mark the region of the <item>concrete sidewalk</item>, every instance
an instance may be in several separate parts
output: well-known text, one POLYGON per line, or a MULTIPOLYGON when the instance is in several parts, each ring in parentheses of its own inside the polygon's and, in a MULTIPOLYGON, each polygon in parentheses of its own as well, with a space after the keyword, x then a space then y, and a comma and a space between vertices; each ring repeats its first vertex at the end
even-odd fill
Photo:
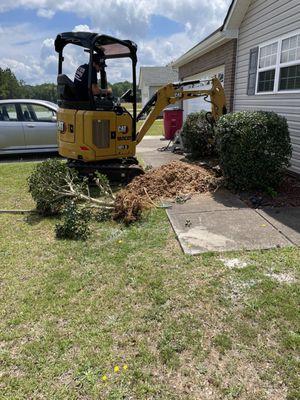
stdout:
POLYGON ((187 254, 198 254, 211 251, 223 252, 225 251, 266 249, 296 245, 300 245, 300 208, 292 208, 260 210, 250 209, 240 200, 236 196, 225 190, 220 190, 214 194, 200 194, 195 196, 182 205, 174 204, 171 209, 167 210, 168 217, 183 250, 187 254))
MULTIPOLYGON (((212 251, 222 252, 236 250, 248 250, 265 249, 288 246, 300 245, 300 208, 269 208, 261 210, 251 209, 235 195, 225 190, 220 190, 213 194, 198 194, 183 204, 172 204, 172 208, 167 210, 168 217, 183 250, 187 254, 197 254, 212 251)), ((157 149, 167 145, 168 141, 155 137, 146 136, 137 148, 137 152, 147 165, 157 167, 182 158, 183 156, 174 154, 168 151, 157 151, 157 149)))
POLYGON ((176 154, 169 151, 160 151, 156 150, 167 146, 170 140, 166 140, 157 136, 145 136, 141 142, 137 147, 137 155, 141 157, 144 161, 146 165, 150 165, 155 168, 168 163, 174 160, 180 160, 184 156, 176 154))

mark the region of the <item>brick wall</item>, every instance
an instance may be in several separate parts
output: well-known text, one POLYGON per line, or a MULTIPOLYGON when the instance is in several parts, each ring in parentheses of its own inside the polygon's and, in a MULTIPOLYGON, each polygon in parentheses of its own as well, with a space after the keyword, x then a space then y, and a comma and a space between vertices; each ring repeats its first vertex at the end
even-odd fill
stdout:
POLYGON ((235 64, 236 56, 237 40, 233 39, 221 46, 211 51, 183 66, 179 68, 179 78, 182 79, 205 71, 219 66, 221 65, 225 65, 224 78, 224 88, 229 112, 233 110, 234 87, 235 73, 235 64))

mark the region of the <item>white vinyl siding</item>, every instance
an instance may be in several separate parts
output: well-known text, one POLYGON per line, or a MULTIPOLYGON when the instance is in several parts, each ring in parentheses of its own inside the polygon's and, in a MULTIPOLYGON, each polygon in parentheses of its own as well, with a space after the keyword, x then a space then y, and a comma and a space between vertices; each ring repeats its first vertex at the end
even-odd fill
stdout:
MULTIPOLYGON (((289 125, 291 139, 293 147, 293 154, 291 162, 291 170, 300 174, 300 91, 279 91, 267 93, 261 93, 251 96, 247 95, 249 60, 250 50, 258 46, 268 45, 288 37, 295 35, 295 32, 300 31, 300 4, 299 0, 252 0, 239 30, 236 66, 235 95, 234 98, 234 111, 247 110, 259 110, 274 111, 287 118, 289 125)), ((272 70, 272 57, 264 63, 267 64, 261 64, 262 70, 272 70)), ((278 48, 276 65, 281 63, 281 56, 285 57, 278 48)), ((297 61, 292 61, 293 54, 292 50, 286 65, 297 64, 297 61)), ((280 75, 277 73, 277 80, 274 84, 278 89, 280 75)), ((293 49, 293 42, 290 46, 289 50, 293 49)))

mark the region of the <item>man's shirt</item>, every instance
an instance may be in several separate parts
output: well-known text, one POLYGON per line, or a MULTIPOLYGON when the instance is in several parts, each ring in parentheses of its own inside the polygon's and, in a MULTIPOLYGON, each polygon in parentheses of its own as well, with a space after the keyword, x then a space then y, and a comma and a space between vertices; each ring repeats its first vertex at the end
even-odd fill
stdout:
MULTIPOLYGON (((89 65, 85 64, 78 67, 76 72, 75 75, 74 82, 78 98, 81 100, 89 100, 88 83, 88 77, 89 65)), ((96 67, 92 67, 92 77, 91 84, 97 84, 97 72, 95 68, 96 67)))

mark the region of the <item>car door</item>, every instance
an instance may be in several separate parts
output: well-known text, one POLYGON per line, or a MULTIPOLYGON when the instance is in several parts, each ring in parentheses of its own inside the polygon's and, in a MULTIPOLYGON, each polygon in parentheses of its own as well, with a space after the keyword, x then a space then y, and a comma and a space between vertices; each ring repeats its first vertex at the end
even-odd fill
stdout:
POLYGON ((16 105, 13 103, 0 103, 0 153, 5 152, 9 153, 21 151, 25 149, 25 138, 23 128, 23 124, 18 115, 16 105))
POLYGON ((25 137, 25 141, 27 149, 37 150, 39 149, 43 150, 48 149, 50 150, 57 149, 57 137, 56 116, 56 112, 50 108, 44 105, 36 103, 21 103, 21 110, 24 118, 23 124, 25 137))

